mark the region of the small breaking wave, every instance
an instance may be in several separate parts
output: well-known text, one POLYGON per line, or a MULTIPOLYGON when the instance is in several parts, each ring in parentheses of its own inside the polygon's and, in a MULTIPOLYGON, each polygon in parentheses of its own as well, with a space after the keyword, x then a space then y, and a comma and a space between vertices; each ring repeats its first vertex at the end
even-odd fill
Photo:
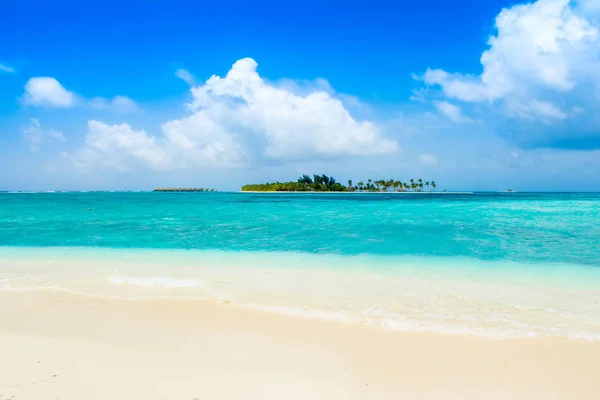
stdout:
POLYGON ((126 276, 118 275, 112 275, 108 277, 109 282, 115 284, 123 284, 139 286, 146 288, 203 288, 202 284, 198 280, 192 279, 179 279, 165 276, 145 277, 126 276))
POLYGON ((0 264, 0 291, 58 290, 80 295, 128 300, 159 299, 223 300, 237 307, 304 318, 328 320, 372 326, 396 331, 472 335, 496 339, 515 338, 554 337, 590 340, 600 340, 600 312, 597 306, 600 296, 598 271, 570 265, 491 264, 469 259, 416 258, 388 259, 366 255, 359 257, 301 255, 294 253, 211 253, 185 254, 164 252, 162 258, 150 251, 97 251, 86 253, 72 253, 78 256, 70 258, 57 252, 34 257, 36 250, 27 249, 19 252, 27 255, 17 257, 13 251, 6 251, 0 264))
POLYGON ((108 277, 108 281, 112 284, 117 285, 129 285, 139 287, 146 289, 170 290, 185 289, 198 289, 199 293, 206 293, 219 300, 225 300, 229 301, 233 298, 231 295, 209 288, 201 281, 197 279, 185 279, 166 276, 130 276, 115 274, 108 277))

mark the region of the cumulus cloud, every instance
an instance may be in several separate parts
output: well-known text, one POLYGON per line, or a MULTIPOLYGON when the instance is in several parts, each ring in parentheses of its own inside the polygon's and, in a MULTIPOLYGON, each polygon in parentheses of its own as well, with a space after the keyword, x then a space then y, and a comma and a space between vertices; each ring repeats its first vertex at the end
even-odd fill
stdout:
POLYGON ((301 90, 289 84, 275 84, 265 81, 257 72, 257 63, 249 57, 236 62, 225 77, 213 76, 204 83, 191 88, 192 100, 188 107, 191 114, 181 119, 169 121, 161 125, 161 135, 152 138, 144 131, 135 131, 128 125, 107 125, 97 121, 90 121, 85 147, 74 158, 77 162, 101 163, 124 169, 134 164, 143 165, 154 168, 172 168, 196 166, 221 167, 235 167, 251 163, 254 159, 263 158, 283 161, 336 158, 355 156, 363 156, 393 153, 399 149, 398 143, 385 137, 377 125, 369 121, 360 121, 352 117, 342 100, 331 91, 314 88, 301 90))
POLYGON ((247 163, 249 155, 244 145, 244 141, 242 137, 231 132, 213 121, 204 113, 195 113, 190 116, 179 120, 170 121, 162 125, 162 130, 165 136, 167 146, 173 154, 177 155, 177 160, 182 166, 195 165, 213 167, 233 167, 243 165, 247 163))
POLYGON ((119 113, 129 113, 136 112, 140 110, 139 106, 130 98, 126 96, 117 95, 111 99, 108 99, 100 97, 96 97, 90 100, 89 103, 90 107, 100 110, 110 110, 115 111, 119 113))
POLYGON ((483 70, 480 76, 472 76, 438 70, 427 70, 423 78, 429 85, 439 85, 447 96, 470 102, 499 100, 513 94, 520 95, 531 95, 534 90, 546 89, 556 92, 564 92, 572 90, 583 78, 594 78, 597 82, 598 57, 600 46, 598 29, 588 20, 574 11, 569 0, 539 0, 534 3, 517 5, 503 10, 496 18, 497 35, 490 38, 488 42, 490 48, 481 55, 483 70))
POLYGON ((55 78, 49 77, 35 77, 30 79, 25 86, 25 93, 22 99, 25 104, 34 106, 57 107, 73 107, 76 103, 75 94, 67 90, 55 78))
POLYGON ((194 112, 203 116, 200 120, 204 125, 199 125, 197 129, 205 131, 215 127, 229 133, 243 133, 247 135, 257 135, 267 143, 263 154, 271 158, 288 160, 322 157, 356 156, 392 153, 400 149, 396 142, 386 138, 375 124, 369 121, 358 121, 353 118, 344 106, 341 100, 325 90, 314 90, 306 94, 298 93, 291 89, 270 84, 261 78, 257 72, 257 64, 253 59, 247 58, 236 62, 224 78, 213 76, 205 84, 192 88, 194 100, 189 106, 194 112))
POLYGON ((40 150, 40 148, 45 142, 55 140, 61 141, 65 141, 66 138, 62 132, 49 129, 44 129, 36 118, 30 120, 30 124, 26 126, 21 126, 21 132, 25 139, 30 142, 30 147, 32 152, 36 152, 40 150))
POLYGON ((432 166, 437 165, 438 161, 436 157, 433 154, 429 153, 424 153, 419 155, 418 159, 418 163, 422 165, 428 166, 432 166))
POLYGON ((195 84, 195 77, 188 71, 184 69, 178 69, 176 72, 176 76, 181 79, 189 85, 192 86, 196 85, 195 84))
POLYGON ((168 154, 155 137, 150 136, 143 130, 134 130, 129 124, 109 125, 92 119, 88 124, 88 131, 85 137, 85 147, 69 158, 80 167, 87 167, 95 165, 105 165, 120 170, 131 170, 141 166, 150 167, 157 169, 166 167, 169 162, 168 154))
POLYGON ((0 72, 6 72, 11 73, 15 72, 15 69, 5 64, 0 63, 0 72))
POLYGON ((447 117, 451 120, 458 123, 463 122, 471 122, 473 121, 469 118, 463 115, 460 107, 456 105, 450 103, 446 101, 434 101, 433 103, 440 113, 447 117))
POLYGON ((92 108, 100 110, 107 110, 122 113, 128 113, 135 112, 140 110, 139 106, 129 97, 117 95, 111 99, 107 99, 102 97, 95 97, 88 101, 84 98, 64 88, 58 80, 52 77, 35 77, 30 79, 25 86, 25 93, 22 98, 22 102, 27 105, 36 106, 62 108, 67 108, 77 106, 85 107, 87 105, 92 108))
MULTIPOLYGON (((598 125, 600 110, 597 105, 600 98, 600 36, 597 13, 599 1, 593 0, 539 0, 503 9, 497 16, 495 22, 496 34, 488 40, 489 48, 481 55, 482 73, 478 75, 469 75, 449 72, 439 69, 428 69, 420 78, 431 88, 439 88, 443 96, 454 101, 481 104, 480 110, 490 110, 500 117, 515 121, 514 125, 497 129, 510 129, 515 140, 541 143, 564 142, 564 137, 581 142, 583 137, 600 136, 598 125)), ((587 139, 582 142, 592 143, 587 139)))

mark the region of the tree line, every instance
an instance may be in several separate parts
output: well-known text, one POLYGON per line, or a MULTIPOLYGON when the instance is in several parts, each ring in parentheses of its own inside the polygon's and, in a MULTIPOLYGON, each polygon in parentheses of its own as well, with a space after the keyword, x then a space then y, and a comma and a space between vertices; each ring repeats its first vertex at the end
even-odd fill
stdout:
POLYGON ((417 179, 411 179, 405 182, 398 180, 391 179, 387 180, 375 180, 369 179, 365 182, 361 181, 354 184, 352 180, 348 180, 347 185, 341 184, 333 177, 315 174, 311 177, 305 174, 299 177, 297 181, 265 183, 261 184, 250 184, 242 186, 242 191, 273 192, 305 192, 309 191, 320 192, 403 192, 407 191, 420 192, 433 192, 437 187, 435 181, 425 181, 421 178, 417 179))

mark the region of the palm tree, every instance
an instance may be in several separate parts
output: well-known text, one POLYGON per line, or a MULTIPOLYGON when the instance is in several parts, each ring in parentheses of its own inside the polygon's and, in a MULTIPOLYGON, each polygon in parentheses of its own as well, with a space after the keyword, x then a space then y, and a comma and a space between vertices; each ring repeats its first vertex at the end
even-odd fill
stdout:
POLYGON ((433 189, 434 192, 435 190, 435 189, 437 186, 435 182, 436 181, 431 181, 431 186, 433 189))
POLYGON ((422 191, 423 186, 423 182, 422 178, 419 178, 418 180, 418 184, 417 186, 419 187, 419 191, 422 191))
POLYGON ((357 183, 357 188, 358 186, 359 191, 363 191, 363 189, 364 183, 361 181, 357 183))
POLYGON ((348 180, 348 188, 351 189, 353 188, 352 181, 353 180, 348 180))
POLYGON ((412 188, 413 192, 416 186, 414 181, 415 180, 411 178, 410 181, 410 187, 412 188))
POLYGON ((425 185, 427 188, 427 190, 425 191, 429 192, 429 189, 430 183, 431 182, 427 181, 426 180, 425 185))
POLYGON ((392 179, 389 179, 386 183, 386 190, 390 191, 389 190, 389 189, 394 187, 395 183, 396 182, 392 179))

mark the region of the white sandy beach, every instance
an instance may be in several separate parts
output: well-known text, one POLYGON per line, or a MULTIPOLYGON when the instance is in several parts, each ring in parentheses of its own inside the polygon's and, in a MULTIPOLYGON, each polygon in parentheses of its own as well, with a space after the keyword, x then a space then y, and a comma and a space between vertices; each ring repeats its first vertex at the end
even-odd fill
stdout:
POLYGON ((48 291, 0 292, 0 399, 170 399, 466 399, 597 399, 600 395, 600 382, 597 378, 600 356, 600 342, 559 339, 528 339, 496 340, 466 336, 405 333, 354 324, 299 318, 238 308, 223 302, 200 300, 113 300, 48 291))

